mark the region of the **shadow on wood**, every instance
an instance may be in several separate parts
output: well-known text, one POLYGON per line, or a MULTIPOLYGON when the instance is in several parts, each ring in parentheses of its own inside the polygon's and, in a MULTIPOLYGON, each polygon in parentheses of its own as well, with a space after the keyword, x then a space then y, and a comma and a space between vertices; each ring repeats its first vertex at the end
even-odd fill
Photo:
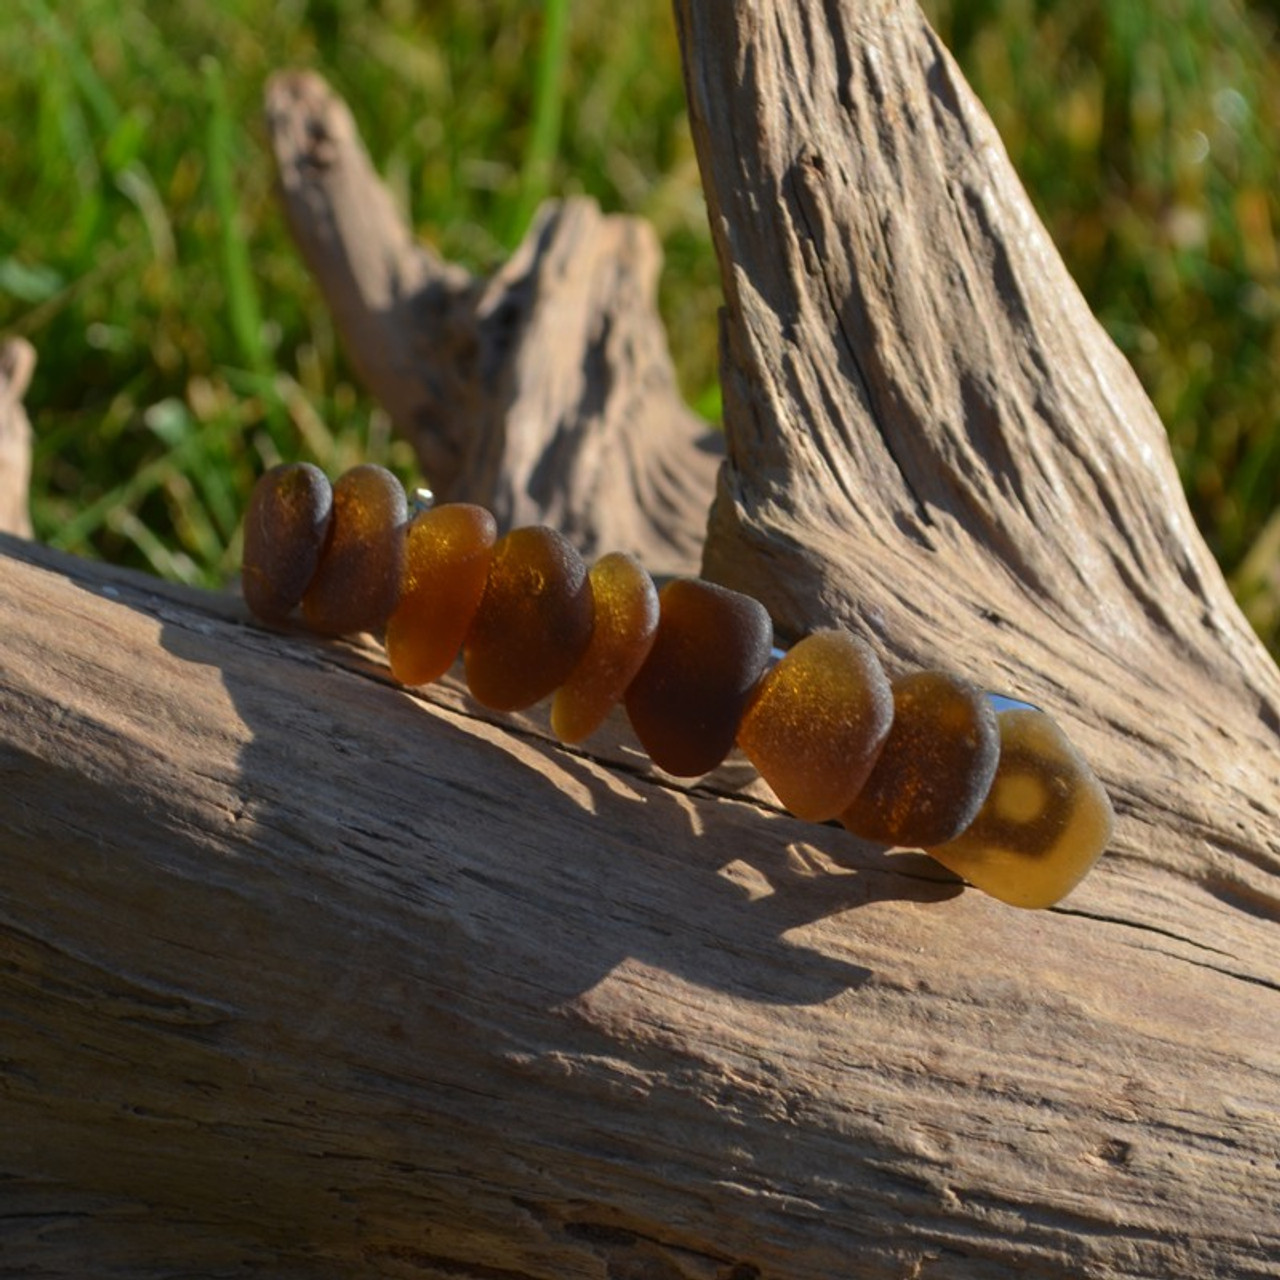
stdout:
MULTIPOLYGON (((394 688, 372 643, 338 644, 252 626, 237 601, 188 592, 2 541, 0 1004, 14 1029, 0 1054, 0 1257, 19 1273, 352 1275, 687 1280, 1280 1276, 1280 965, 1280 675, 1247 630, 1187 517, 1155 415, 1062 270, 979 107, 911 4, 695 5, 677 0, 691 111, 729 303, 723 321, 727 451, 704 555, 707 573, 764 599, 788 635, 835 620, 863 632, 892 663, 945 665, 1041 703, 1071 729, 1111 788, 1121 817, 1115 850, 1060 909, 1022 914, 966 890, 919 856, 880 853, 837 829, 794 822, 732 768, 690 788, 654 774, 618 725, 579 752, 556 745, 538 716, 507 720, 476 711, 451 680, 419 694, 394 688)), ((648 405, 644 383, 591 390, 607 370, 650 368, 663 414, 673 395, 643 286, 611 284, 566 328, 550 412, 528 400, 550 331, 533 285, 567 235, 645 236, 571 204, 547 213, 509 269, 486 285, 420 254, 391 216, 343 108, 314 77, 285 77, 270 89, 272 128, 293 224, 344 331, 357 363, 447 491, 552 520, 582 537, 687 556, 709 473, 685 410, 670 434, 614 435, 631 413, 585 413, 584 404, 648 405), (648 335, 646 361, 617 365, 588 314, 613 314, 611 295, 648 335), (496 330, 479 298, 525 298, 496 330), (611 465, 579 469, 599 431, 611 465)))

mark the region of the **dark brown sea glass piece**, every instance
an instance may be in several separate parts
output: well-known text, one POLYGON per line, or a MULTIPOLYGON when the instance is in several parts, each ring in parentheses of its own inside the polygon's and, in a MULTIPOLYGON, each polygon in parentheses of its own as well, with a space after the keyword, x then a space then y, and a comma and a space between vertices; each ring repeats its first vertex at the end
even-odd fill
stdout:
POLYGON ((757 600, 717 585, 687 577, 669 582, 660 593, 660 618, 652 650, 624 697, 627 713, 639 740, 655 764, 676 776, 698 776, 720 765, 732 747, 746 705, 769 660, 773 628, 768 613, 757 600))
POLYGON ((482 599, 463 647, 468 689, 478 702, 497 710, 516 710, 530 706, 552 693, 569 675, 586 649, 591 635, 594 612, 587 567, 573 546, 555 530, 540 526, 515 529, 497 542, 482 599))
POLYGON ((332 532, 316 575, 303 598, 302 607, 307 624, 318 632, 335 635, 380 630, 395 607, 399 595, 408 504, 401 483, 386 469, 369 463, 348 470, 334 485, 332 532))
POLYGON ((635 557, 617 551, 603 556, 591 569, 589 576, 594 604, 594 623, 590 642, 580 661, 555 693, 551 714, 552 729, 563 742, 580 742, 598 728, 634 678, 650 652, 657 629, 659 614, 658 594, 650 576, 635 557))
POLYGON ((889 845, 924 847, 953 839, 973 821, 989 791, 999 756, 999 733, 996 713, 981 690, 968 682, 942 672, 918 672, 893 680, 894 721, 879 757, 860 793, 840 819, 857 836, 889 845))
POLYGON ((868 645, 843 631, 827 630, 811 634, 795 645, 761 681, 738 729, 738 743, 786 808, 802 819, 818 822, 836 818, 852 803, 870 773, 888 736, 893 717, 893 695, 881 664, 868 645))
POLYGON ((1035 709, 1005 711, 999 717, 1001 741, 1000 760, 989 795, 973 822, 956 840, 927 850, 936 859, 990 895, 1012 905, 1029 908, 1047 908, 1063 898, 1088 873, 1111 839, 1114 818, 1109 798, 1081 754, 1048 715, 1035 709))
POLYGON ((412 686, 430 683, 446 673, 459 653, 478 609, 485 588, 497 538, 494 516, 477 505, 458 503, 438 506, 422 512, 410 524, 405 543, 403 577, 399 603, 387 623, 385 641, 392 672, 401 683, 412 686))
POLYGON ((322 471, 310 463, 291 463, 273 467, 261 476, 255 486, 245 515, 242 569, 242 592, 251 611, 266 622, 284 621, 301 600, 317 570, 329 532, 332 512, 332 487, 322 471))

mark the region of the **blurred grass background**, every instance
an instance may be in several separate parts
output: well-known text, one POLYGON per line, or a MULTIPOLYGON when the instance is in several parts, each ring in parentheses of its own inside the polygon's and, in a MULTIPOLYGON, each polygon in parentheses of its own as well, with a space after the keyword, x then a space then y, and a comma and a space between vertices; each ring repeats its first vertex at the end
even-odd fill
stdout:
MULTIPOLYGON (((238 517, 255 474, 278 457, 310 457, 332 472, 368 457, 411 475, 412 460, 349 374, 327 315, 289 242, 272 193, 273 173, 260 116, 263 81, 281 66, 316 66, 348 100, 374 158, 422 235, 447 256, 483 272, 505 258, 543 196, 579 191, 653 221, 667 254, 662 301, 684 388, 694 405, 714 417, 718 285, 687 126, 669 0, 634 0, 629 6, 509 0, 229 0, 148 5, 141 0, 8 0, 0 9, 0 332, 28 336, 41 358, 28 403, 38 435, 32 508, 39 538, 191 582, 220 584, 235 572, 238 517)), ((1165 420, 1194 511, 1260 634, 1280 650, 1280 10, 1269 0, 927 0, 926 9, 989 109, 1070 270, 1139 374, 1165 420)))

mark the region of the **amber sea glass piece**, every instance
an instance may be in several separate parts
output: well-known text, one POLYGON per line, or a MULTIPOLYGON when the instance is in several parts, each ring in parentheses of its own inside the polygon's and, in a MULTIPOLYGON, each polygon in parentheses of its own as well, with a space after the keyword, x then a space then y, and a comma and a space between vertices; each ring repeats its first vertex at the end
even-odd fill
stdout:
POLYGON ((591 635, 594 611, 586 564, 565 537, 550 528, 538 526, 515 529, 497 542, 481 602, 463 646, 468 689, 478 702, 497 710, 518 710, 532 705, 553 692, 566 679, 586 649, 591 635))
POLYGON ((840 818, 855 835, 889 845, 924 847, 953 839, 973 821, 988 793, 995 774, 999 752, 999 731, 996 713, 983 693, 969 682, 941 672, 917 672, 893 680, 894 721, 880 754, 859 795, 840 818))
POLYGON ((893 698, 889 681, 870 646, 842 630, 824 630, 808 636, 795 645, 761 681, 738 729, 738 743, 786 808, 801 819, 817 822, 835 818, 848 808, 866 780, 888 736, 893 717, 893 698))
POLYGON ((1011 905, 1029 908, 1049 907, 1069 893, 1090 870, 1110 841, 1114 818, 1109 798, 1084 758, 1050 717, 1039 710, 1004 711, 999 717, 1001 748, 999 765, 988 797, 972 824, 958 838, 927 850, 933 857, 987 893, 1011 905))
POLYGON ((770 656, 773 628, 767 612, 757 600, 703 580, 683 578, 668 583, 660 593, 660 621, 650 654, 625 694, 625 706, 634 731, 654 763, 676 776, 698 776, 718 766, 732 748, 742 715, 770 656))
POLYGON ((334 485, 332 531, 317 573, 301 602, 306 623, 317 632, 335 635, 380 630, 395 607, 400 589, 407 501, 401 484, 388 470, 370 463, 347 470, 334 485))
POLYGON ((589 576, 594 604, 594 624, 587 650, 555 694, 551 712, 552 729, 563 742, 580 742, 598 728, 639 671, 652 647, 659 619, 658 593, 650 576, 635 557, 617 551, 604 556, 591 568, 589 576))
POLYGON ((282 622, 300 602, 318 567, 330 528, 333 492, 326 475, 311 463, 294 463, 275 466, 261 476, 254 487, 245 516, 241 590, 250 609, 257 617, 270 622, 282 622))
POLYGON ((385 642, 392 671, 399 682, 409 686, 430 683, 447 672, 461 649, 483 595, 497 539, 496 521, 488 511, 471 503, 446 504, 421 512, 411 523, 405 540, 403 574, 399 602, 387 623, 385 642))

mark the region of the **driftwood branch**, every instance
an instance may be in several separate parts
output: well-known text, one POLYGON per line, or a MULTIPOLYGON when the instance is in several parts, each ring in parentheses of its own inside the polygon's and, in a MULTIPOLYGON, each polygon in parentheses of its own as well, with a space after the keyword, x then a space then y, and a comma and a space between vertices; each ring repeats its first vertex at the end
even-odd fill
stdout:
POLYGON ((313 73, 285 73, 267 87, 267 118, 280 172, 283 202, 298 244, 326 297, 354 366, 417 453, 428 481, 443 500, 480 502, 494 510, 501 524, 549 523, 567 532, 585 551, 630 550, 660 572, 685 572, 698 564, 720 443, 682 401, 655 303, 661 252, 650 226, 632 217, 602 214, 593 201, 579 198, 544 207, 517 253, 490 280, 477 280, 415 241, 374 171, 345 104, 313 73))
POLYGON ((692 121, 728 297, 723 348, 728 453, 705 549, 708 575, 757 595, 793 635, 836 617, 911 665, 944 662, 992 688, 1014 692, 1053 711, 1098 764, 1122 809, 1120 840, 1105 876, 1140 876, 1147 895, 1132 919, 1194 937, 1193 914, 1226 900, 1273 921, 1280 915, 1280 674, 1240 614, 1187 511, 1160 422, 1132 372, 1091 314, 1036 218, 992 126, 945 50, 910 3, 708 7, 678 2, 692 121))
MULTIPOLYGON (((932 863, 785 817, 734 766, 690 790, 652 773, 620 724, 579 752, 557 747, 540 721, 479 714, 453 682, 412 694, 390 684, 376 649, 254 628, 235 599, 192 594, 4 540, 0 567, 0 1010, 0 1256, 15 1272, 692 1279, 1280 1276, 1280 962, 1280 675, 1241 621, 1185 512, 1155 415, 1062 270, 979 107, 911 4, 679 3, 690 106, 725 283, 724 362, 727 450, 706 545, 706 571, 765 600, 787 634, 836 619, 867 634, 893 664, 945 665, 1036 699, 1064 721, 1109 784, 1121 813, 1115 850, 1059 910, 1024 914, 964 891, 932 863)), ((611 382, 666 360, 613 363, 581 317, 615 313, 607 284, 564 325, 539 312, 553 293, 550 247, 582 211, 553 209, 495 281, 475 283, 414 247, 392 219, 343 108, 313 79, 283 78, 270 91, 277 154, 313 157, 314 172, 286 198, 301 242, 328 244, 333 276, 316 267, 354 356, 442 489, 585 528, 587 484, 574 463, 627 419, 581 406, 648 403, 642 386, 611 382), (486 292, 520 299, 504 347, 478 301, 486 292)), ((646 444, 594 480, 611 522, 658 550, 688 537, 689 503, 651 481, 646 444)), ((660 435, 653 454, 679 471, 677 445, 660 435)))

